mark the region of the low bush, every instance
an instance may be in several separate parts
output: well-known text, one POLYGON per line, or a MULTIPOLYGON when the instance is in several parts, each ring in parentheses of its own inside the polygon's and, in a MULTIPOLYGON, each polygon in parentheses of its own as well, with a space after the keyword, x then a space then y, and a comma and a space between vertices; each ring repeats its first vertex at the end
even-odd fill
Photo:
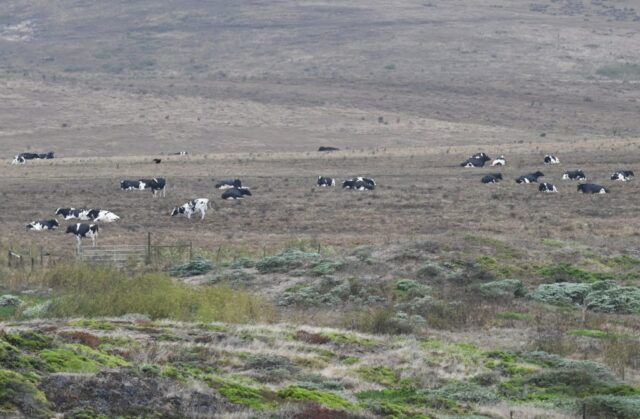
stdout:
POLYGON ((629 397, 621 396, 599 395, 586 398, 577 404, 579 413, 584 413, 586 417, 597 419, 607 419, 611 418, 622 419, 636 419, 640 417, 640 396, 633 396, 629 397))
POLYGON ((527 293, 521 280, 513 279, 506 279, 504 280, 493 281, 480 285, 479 290, 481 295, 488 298, 505 298, 522 297, 527 293))
POLYGON ((303 266, 307 261, 320 257, 320 253, 306 252, 295 249, 288 249, 274 256, 267 257, 262 259, 255 264, 255 268, 262 274, 279 272, 284 273, 303 266))
POLYGON ((587 309, 599 312, 623 314, 629 314, 640 313, 640 288, 634 287, 620 287, 614 281, 606 280, 591 284, 569 283, 541 284, 536 290, 529 294, 531 298, 551 304, 562 305, 585 305, 587 309))
POLYGON ((588 282, 588 283, 605 280, 611 280, 615 279, 614 275, 608 273, 592 272, 586 271, 569 264, 560 264, 556 265, 546 266, 539 270, 539 275, 550 278, 557 282, 570 282, 574 281, 583 282, 588 282))
POLYGON ((289 386, 278 391, 277 396, 283 399, 293 401, 311 401, 323 406, 335 409, 352 410, 357 410, 357 406, 345 399, 333 393, 315 390, 311 390, 296 386, 289 386))
POLYGON ((591 291, 585 298, 585 304, 588 310, 607 313, 630 314, 640 313, 640 288, 632 287, 616 287, 608 289, 591 291))
POLYGON ((176 277, 185 277, 206 274, 214 269, 214 264, 210 261, 200 257, 198 257, 186 263, 170 267, 168 271, 171 276, 176 277))
POLYGON ((544 284, 539 285, 536 290, 529 294, 530 297, 536 300, 551 304, 560 305, 582 305, 587 294, 591 291, 591 287, 587 284, 566 282, 560 282, 562 283, 544 284))

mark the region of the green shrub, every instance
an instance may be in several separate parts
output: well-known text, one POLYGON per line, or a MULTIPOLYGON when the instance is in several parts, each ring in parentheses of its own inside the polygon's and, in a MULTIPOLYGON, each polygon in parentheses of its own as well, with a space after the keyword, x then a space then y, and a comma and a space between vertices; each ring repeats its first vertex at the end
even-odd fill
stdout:
POLYGON ((246 406, 258 410, 269 410, 275 408, 275 403, 269 400, 266 396, 267 396, 266 392, 253 388, 236 383, 226 382, 218 387, 218 391, 225 397, 234 403, 246 406))
POLYGON ((640 397, 636 396, 631 397, 604 395, 587 397, 578 404, 578 413, 582 413, 584 405, 584 411, 589 418, 600 419, 607 419, 611 418, 622 419, 635 419, 640 418, 640 397))
POLYGON ((599 67, 596 71, 596 74, 612 79, 627 80, 635 80, 640 79, 640 64, 632 63, 617 63, 599 67))
POLYGON ((323 260, 318 262, 311 266, 309 270, 307 271, 309 275, 314 276, 323 276, 330 275, 334 273, 338 270, 342 268, 343 264, 340 262, 336 262, 328 260, 323 260))
POLYGON ((481 295, 490 298, 523 297, 526 292, 522 281, 515 279, 507 279, 503 280, 493 281, 480 285, 479 290, 481 295))
POLYGON ((53 413, 49 409, 49 404, 43 392, 39 390, 36 386, 22 375, 13 371, 4 369, 0 369, 0 416, 7 412, 9 417, 13 417, 10 412, 15 411, 23 413, 15 417, 31 417, 35 418, 46 417, 52 417, 53 413))
POLYGON ((184 277, 200 275, 206 274, 214 269, 214 264, 210 261, 200 257, 197 257, 192 260, 186 263, 170 267, 168 271, 171 276, 176 277, 184 277))
POLYGON ((278 397, 286 400, 305 401, 311 401, 330 408, 346 410, 357 410, 357 406, 352 403, 333 393, 315 390, 311 390, 296 386, 291 386, 281 389, 277 393, 278 397))
POLYGON ((531 318, 530 314, 525 313, 506 311, 502 312, 497 312, 495 316, 502 319, 513 320, 521 321, 526 320, 530 320, 531 318))
POLYGON ((255 264, 256 269, 262 274, 279 272, 284 273, 303 266, 308 260, 320 257, 320 254, 316 253, 305 252, 295 249, 288 249, 274 256, 263 258, 255 264))
POLYGON ((536 300, 551 304, 562 305, 572 305, 570 304, 582 305, 586 296, 592 288, 587 284, 564 282, 560 283, 546 284, 539 285, 536 290, 529 294, 530 297, 536 300))
POLYGON ((560 264, 543 267, 539 271, 539 275, 550 278, 557 282, 570 282, 575 281, 588 283, 605 280, 611 280, 616 279, 614 275, 607 273, 602 273, 585 271, 569 264, 560 264))
POLYGON ((617 287, 609 289, 596 290, 589 293, 585 298, 585 306, 590 310, 599 312, 625 314, 631 314, 640 313, 640 288, 632 287, 617 287))
POLYGON ((401 279, 395 282, 394 286, 397 291, 401 291, 405 297, 425 297, 431 293, 431 287, 410 279, 401 279))
POLYGON ((472 383, 456 382, 458 383, 450 383, 432 391, 431 393, 454 401, 466 403, 479 403, 483 404, 497 402, 500 398, 495 389, 486 387, 472 383))
POLYGON ((363 365, 356 370, 359 376, 368 381, 374 382, 382 385, 389 386, 394 385, 399 380, 399 375, 394 371, 390 368, 385 366, 365 366, 363 365))

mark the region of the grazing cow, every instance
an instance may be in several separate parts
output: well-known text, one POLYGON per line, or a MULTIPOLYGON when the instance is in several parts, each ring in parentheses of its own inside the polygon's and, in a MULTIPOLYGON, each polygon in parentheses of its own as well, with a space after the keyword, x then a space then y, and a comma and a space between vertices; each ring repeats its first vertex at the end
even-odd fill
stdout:
POLYGON ((343 181, 342 185, 343 189, 353 189, 362 191, 363 190, 371 190, 375 189, 376 184, 374 180, 369 178, 359 177, 354 178, 343 181))
POLYGON ((238 179, 228 179, 226 180, 222 180, 218 182, 214 185, 215 188, 220 189, 225 189, 238 188, 242 187, 242 182, 238 179))
MULTIPOLYGON (((73 208, 57 208, 55 215, 60 216, 61 216, 66 220, 77 219, 75 218, 80 219, 82 214, 85 210, 73 208)), ((89 218, 84 218, 87 219, 89 218)))
POLYGON ((503 179, 502 174, 498 173, 492 173, 486 175, 482 177, 481 182, 484 184, 490 184, 497 183, 503 179))
POLYGON ((154 158, 153 161, 156 164, 160 164, 162 160, 163 159, 158 158, 154 158))
POLYGON ((562 179, 565 180, 586 180, 586 176, 582 170, 575 170, 571 171, 567 171, 563 174, 562 179))
POLYGON ((546 155, 544 158, 544 164, 559 164, 560 162, 560 161, 556 156, 552 155, 546 155))
POLYGON ((190 219, 192 215, 196 212, 201 212, 201 220, 204 220, 206 211, 209 207, 209 199, 205 198, 197 198, 178 207, 172 208, 171 216, 183 215, 190 219))
POLYGON ((611 177, 611 180, 618 181, 627 181, 631 180, 634 176, 634 172, 629 170, 621 170, 614 172, 611 177))
POLYGON ((232 200, 243 199, 245 194, 246 195, 250 196, 252 195, 248 187, 238 187, 240 188, 235 188, 227 189, 221 196, 222 199, 228 200, 232 200))
MULTIPOLYGON (((152 192, 154 198, 156 197, 158 193, 160 193, 162 197, 166 197, 166 192, 165 188, 166 184, 166 180, 163 178, 154 178, 149 181, 148 185, 152 192)), ((143 182, 143 180, 140 181, 143 182)))
POLYGON ((26 229, 36 231, 53 230, 59 228, 59 222, 54 219, 49 220, 44 220, 34 221, 30 223, 26 226, 26 229))
POLYGON ((336 147, 326 146, 320 146, 318 150, 318 151, 322 152, 326 152, 339 151, 340 149, 336 147))
POLYGON ((140 182, 142 181, 136 180, 124 180, 120 182, 120 188, 123 190, 129 190, 140 189, 138 190, 144 189, 145 185, 140 182))
POLYGON ((589 194, 604 194, 609 193, 609 190, 602 186, 596 184, 586 183, 585 184, 581 184, 577 185, 577 191, 582 193, 589 194))
POLYGON ((502 166, 506 165, 506 160, 504 156, 502 155, 498 157, 492 162, 491 166, 502 166))
POLYGON ((555 185, 552 184, 547 182, 544 182, 540 184, 538 190, 541 192, 554 193, 558 192, 558 191, 555 185))
POLYGON ((79 218, 83 220, 92 220, 98 222, 106 222, 104 223, 115 222, 121 218, 112 212, 106 210, 94 209, 90 209, 88 210, 83 210, 81 213, 79 218))
POLYGON ((318 186, 322 187, 326 187, 335 186, 335 179, 334 179, 330 177, 318 176, 317 183, 318 186))
POLYGON ((68 226, 66 231, 67 235, 69 233, 74 234, 77 240, 77 246, 79 251, 81 245, 81 239, 87 237, 91 238, 93 247, 95 247, 99 229, 97 225, 93 224, 77 223, 68 226))
POLYGON ((519 184, 525 184, 534 183, 538 182, 538 178, 544 176, 543 172, 538 171, 536 172, 525 175, 520 176, 514 181, 519 184))

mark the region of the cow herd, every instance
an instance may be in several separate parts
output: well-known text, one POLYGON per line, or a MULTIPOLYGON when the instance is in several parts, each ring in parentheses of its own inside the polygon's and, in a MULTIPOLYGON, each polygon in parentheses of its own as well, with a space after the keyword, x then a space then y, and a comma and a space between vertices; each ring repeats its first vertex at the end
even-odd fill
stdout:
MULTIPOLYGON (((522 184, 539 183, 538 190, 541 192, 557 193, 558 189, 554 184, 547 182, 538 183, 540 178, 545 176, 540 170, 530 173, 521 175, 515 178, 515 183, 522 184)), ((468 168, 475 167, 483 167, 485 163, 491 160, 489 156, 482 151, 471 156, 459 165, 468 168)), ((589 194, 602 194, 609 193, 609 189, 600 185, 592 183, 580 183, 576 186, 578 192, 589 194)), ((621 181, 626 182, 634 178, 634 172, 630 170, 617 170, 610 176, 610 180, 615 181, 621 181)), ((562 180, 569 180, 586 181, 587 177, 582 170, 568 170, 563 173, 562 180)), ((480 181, 484 184, 491 184, 498 183, 503 180, 502 173, 490 173, 483 176, 480 181)), ((555 165, 560 164, 559 158, 553 155, 546 155, 542 162, 547 165, 555 165)), ((501 155, 492 162, 491 166, 506 166, 506 161, 505 157, 501 155)))
POLYGON ((16 165, 20 165, 25 164, 27 160, 46 160, 54 158, 54 152, 38 153, 24 152, 19 154, 15 156, 11 164, 16 165))

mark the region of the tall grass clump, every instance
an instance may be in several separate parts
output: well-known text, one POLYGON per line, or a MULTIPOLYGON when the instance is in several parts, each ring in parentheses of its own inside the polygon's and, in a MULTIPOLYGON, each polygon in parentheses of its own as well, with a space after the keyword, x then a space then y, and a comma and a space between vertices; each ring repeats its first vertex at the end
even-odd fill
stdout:
POLYGON ((129 313, 145 314, 154 319, 162 318, 186 321, 218 321, 241 323, 257 321, 268 322, 275 320, 275 311, 268 303, 246 292, 219 286, 203 288, 196 288, 176 282, 164 273, 145 273, 129 277, 125 272, 108 267, 85 265, 68 265, 56 267, 47 276, 48 285, 54 290, 52 302, 47 311, 47 316, 58 317, 84 316, 88 317, 103 316, 119 316, 129 313))

